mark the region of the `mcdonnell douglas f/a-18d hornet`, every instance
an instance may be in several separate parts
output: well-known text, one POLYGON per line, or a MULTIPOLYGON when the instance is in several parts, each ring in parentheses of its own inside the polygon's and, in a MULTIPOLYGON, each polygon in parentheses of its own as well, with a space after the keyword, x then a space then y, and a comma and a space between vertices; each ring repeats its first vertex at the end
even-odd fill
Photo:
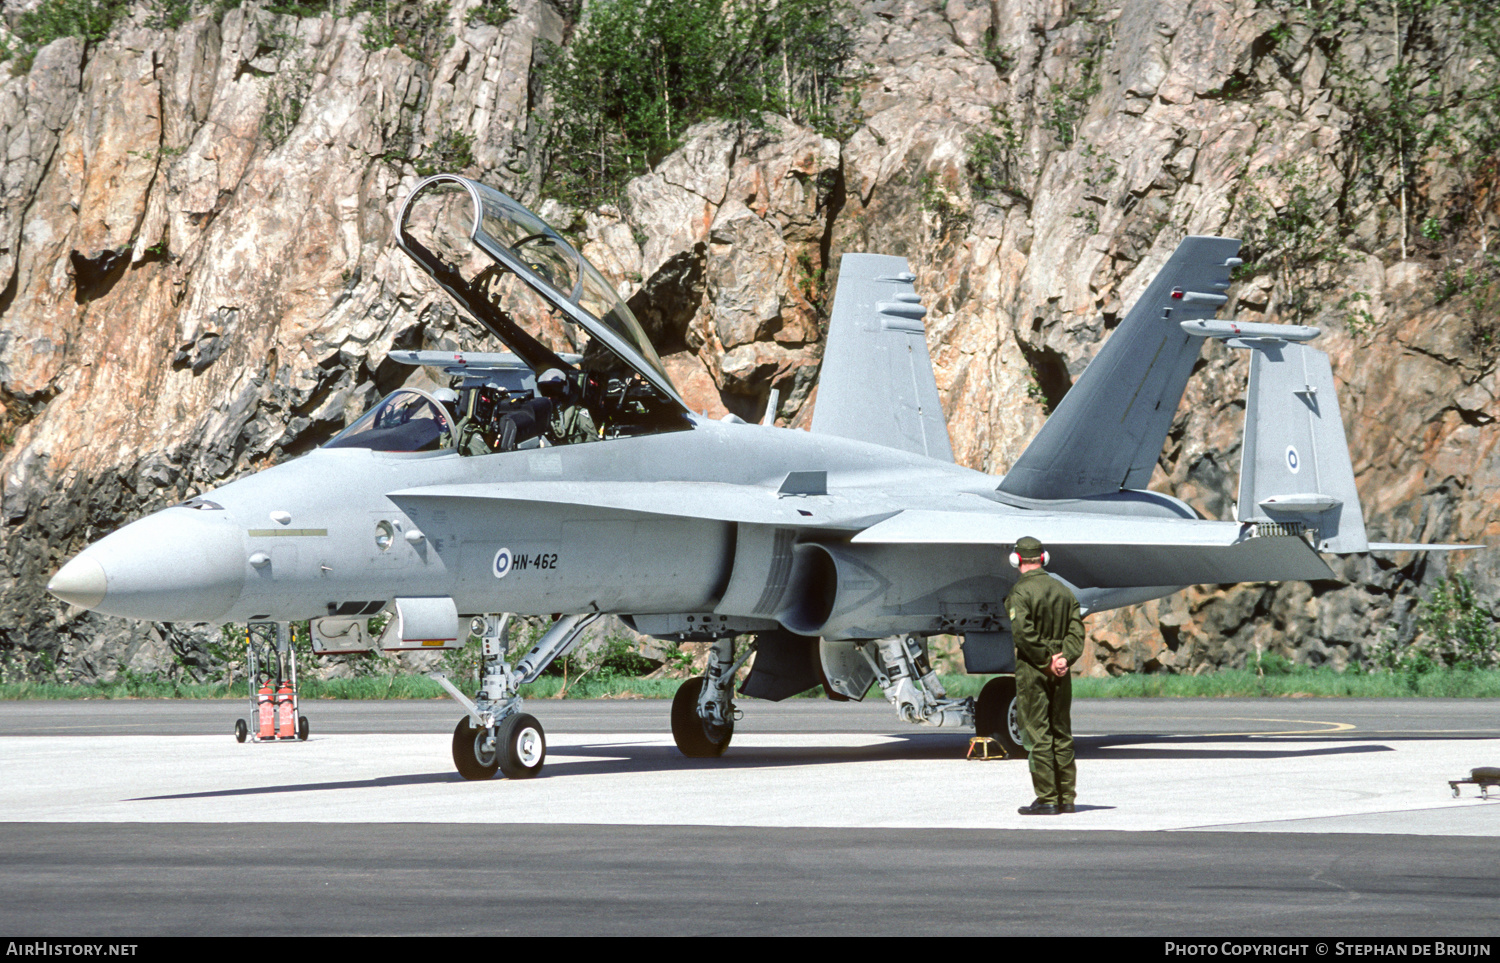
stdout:
POLYGON ((1050 568, 1092 613, 1163 597, 1192 584, 1334 578, 1321 556, 1411 547, 1368 543, 1327 355, 1308 346, 1317 328, 1214 320, 1238 261, 1238 240, 1191 236, 1181 243, 1007 474, 996 477, 954 465, 911 268, 900 256, 843 255, 810 432, 763 424, 691 412, 639 323, 608 281, 546 222, 508 196, 457 175, 423 180, 399 211, 395 243, 509 350, 495 353, 391 352, 397 361, 446 371, 449 388, 396 390, 321 448, 125 526, 68 561, 47 586, 60 599, 103 613, 139 619, 217 623, 310 620, 315 650, 361 634, 367 616, 389 613, 381 648, 458 647, 473 633, 483 639, 483 680, 474 701, 440 678, 466 711, 453 733, 454 763, 466 778, 535 776, 545 762, 545 732, 518 694, 604 613, 658 639, 711 641, 706 673, 682 685, 670 710, 675 743, 687 756, 719 756, 733 736, 735 673, 756 654, 739 694, 776 701, 821 685, 832 700, 860 700, 876 684, 906 722, 975 729, 1017 750, 1013 646, 1002 602, 1017 575, 1008 560, 1017 538, 1035 536, 1050 549, 1050 568), (1241 478, 1233 521, 1205 520, 1180 499, 1145 490, 1202 344, 1209 337, 1250 353, 1241 478), (927 637, 959 634, 968 673, 998 673, 976 700, 949 698, 927 658, 927 637), (507 659, 509 614, 562 613, 519 660, 507 659))

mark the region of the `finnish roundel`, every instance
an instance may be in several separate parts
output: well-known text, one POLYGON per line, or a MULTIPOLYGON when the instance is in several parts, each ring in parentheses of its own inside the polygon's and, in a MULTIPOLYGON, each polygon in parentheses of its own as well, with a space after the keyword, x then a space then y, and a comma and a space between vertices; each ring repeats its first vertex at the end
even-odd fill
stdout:
POLYGON ((508 548, 501 548, 497 553, 494 559, 492 567, 492 573, 497 579, 505 577, 511 571, 512 565, 512 554, 508 548))
POLYGON ((1295 474, 1299 471, 1300 463, 1300 456, 1294 446, 1288 446, 1286 450, 1286 462, 1290 471, 1295 474))

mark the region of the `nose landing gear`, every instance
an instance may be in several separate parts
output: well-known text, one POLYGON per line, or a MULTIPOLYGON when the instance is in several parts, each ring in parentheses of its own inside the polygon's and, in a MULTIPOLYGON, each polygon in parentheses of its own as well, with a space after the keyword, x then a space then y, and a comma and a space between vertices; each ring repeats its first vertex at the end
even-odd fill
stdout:
POLYGON ((493 778, 498 770, 511 779, 532 778, 540 772, 546 756, 545 732, 540 723, 529 713, 517 713, 509 716, 494 729, 470 725, 468 718, 461 719, 455 727, 452 744, 452 754, 457 771, 467 780, 485 780, 493 778))
POLYGON ((585 628, 598 618, 597 614, 568 615, 558 619, 527 653, 512 667, 505 659, 509 646, 507 631, 510 617, 476 616, 472 630, 483 638, 484 676, 477 700, 471 701, 441 673, 430 674, 469 712, 455 727, 451 752, 458 774, 469 780, 492 779, 497 771, 512 779, 532 778, 541 771, 546 755, 545 731, 535 717, 523 711, 519 687, 534 680, 550 662, 568 652, 585 628))

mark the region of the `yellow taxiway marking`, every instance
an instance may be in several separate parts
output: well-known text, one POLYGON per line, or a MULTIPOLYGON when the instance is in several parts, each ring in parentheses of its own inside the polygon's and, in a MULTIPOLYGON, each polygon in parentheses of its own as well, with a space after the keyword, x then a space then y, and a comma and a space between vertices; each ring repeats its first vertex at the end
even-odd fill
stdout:
POLYGON ((1219 737, 1265 735, 1269 736, 1315 734, 1323 734, 1350 731, 1356 728, 1355 724, 1309 720, 1297 720, 1266 718, 1230 717, 1230 721, 1252 721, 1321 726, 1327 728, 1298 730, 1237 732, 1209 733, 1203 735, 1210 737, 1219 737))

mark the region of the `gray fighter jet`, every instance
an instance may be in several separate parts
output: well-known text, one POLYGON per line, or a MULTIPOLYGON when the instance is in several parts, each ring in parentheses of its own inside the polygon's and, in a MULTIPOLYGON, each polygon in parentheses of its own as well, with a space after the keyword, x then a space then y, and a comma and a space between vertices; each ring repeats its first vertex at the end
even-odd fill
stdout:
POLYGON ((313 619, 314 642, 359 636, 364 617, 389 612, 382 648, 454 647, 480 635, 485 658, 482 687, 473 702, 444 680, 466 712, 454 731, 453 760, 466 778, 535 776, 545 762, 544 728, 524 710, 518 689, 571 647, 588 624, 608 612, 651 637, 712 642, 706 673, 683 684, 670 710, 674 741, 687 756, 719 756, 729 744, 738 712, 732 700, 735 671, 756 654, 740 694, 777 701, 821 684, 832 700, 860 700, 876 684, 906 722, 978 729, 1015 751, 1014 654, 1002 601, 1016 576, 1007 559, 1018 537, 1036 536, 1050 549, 1050 566, 1090 613, 1164 597, 1192 584, 1334 578, 1321 556, 1384 549, 1367 541, 1327 355, 1307 346, 1317 328, 1217 321, 1240 242, 1211 236, 1185 239, 1005 477, 955 466, 925 341, 924 308, 905 259, 862 253, 842 257, 811 432, 709 417, 689 411, 638 321, 603 276, 552 228, 509 196, 455 175, 423 180, 400 211, 395 243, 510 351, 488 355, 413 351, 392 357, 445 370, 455 381, 443 391, 397 390, 320 449, 127 525, 68 561, 47 586, 59 599, 104 613, 139 619, 225 623, 313 619), (1234 520, 1206 520, 1180 500, 1145 489, 1204 338, 1250 351, 1243 468, 1234 520), (999 673, 976 700, 949 698, 926 657, 927 636, 960 634, 968 672, 999 673), (520 659, 510 663, 506 614, 562 613, 520 659))

